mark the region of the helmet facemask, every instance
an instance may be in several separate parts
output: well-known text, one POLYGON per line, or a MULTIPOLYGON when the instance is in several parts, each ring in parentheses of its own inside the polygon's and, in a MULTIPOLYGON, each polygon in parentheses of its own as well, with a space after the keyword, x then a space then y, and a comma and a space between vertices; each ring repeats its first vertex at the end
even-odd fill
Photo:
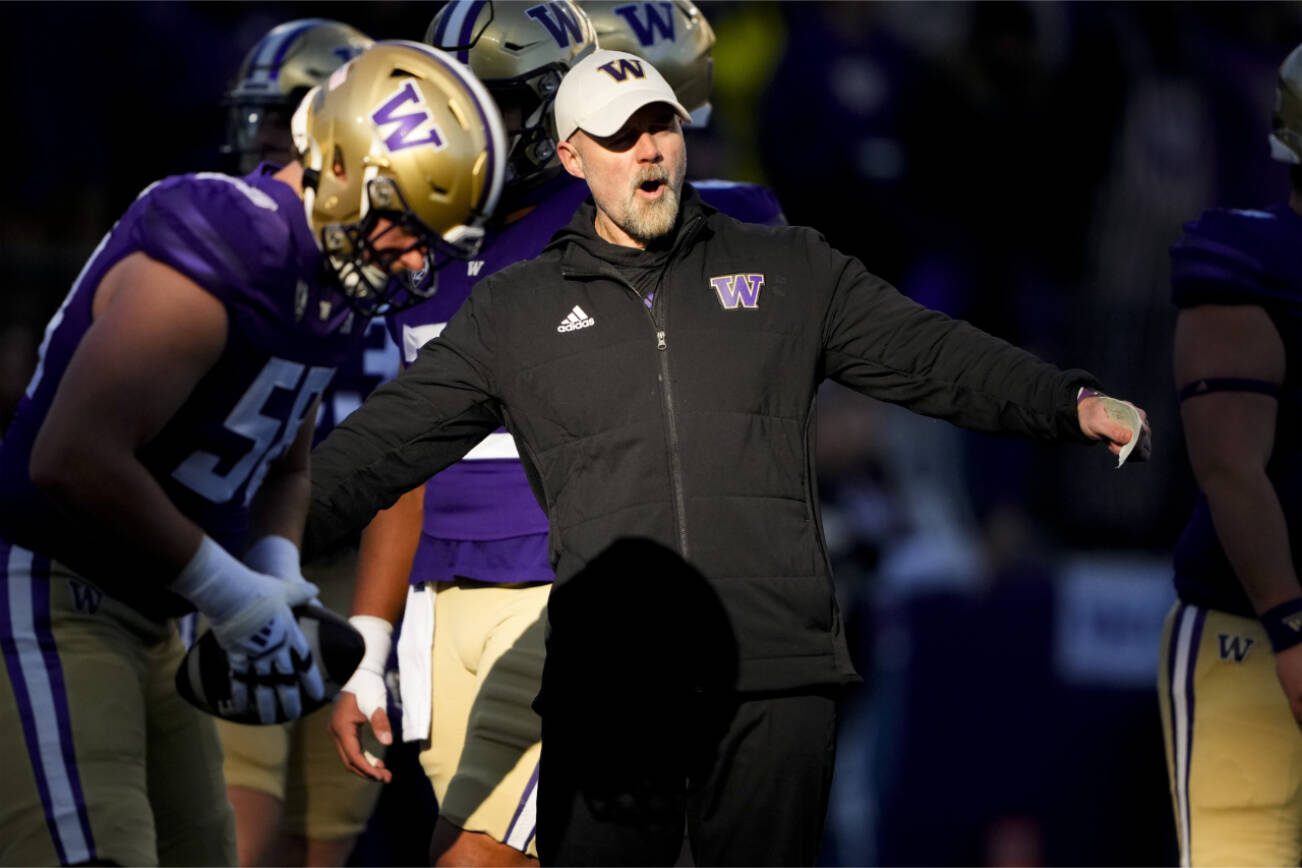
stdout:
POLYGON ((559 65, 537 71, 521 79, 507 82, 491 82, 486 85, 502 113, 508 138, 508 154, 506 183, 513 194, 528 189, 555 175, 560 165, 556 155, 556 144, 549 120, 556 92, 565 69, 559 65))
POLYGON ((241 101, 229 100, 226 143, 221 152, 231 157, 238 173, 248 174, 264 161, 284 166, 296 156, 291 143, 290 124, 294 109, 307 89, 299 89, 289 101, 281 100, 247 98, 241 101))
POLYGON ((1302 46, 1297 46, 1284 60, 1278 70, 1274 110, 1272 117, 1272 130, 1269 140, 1273 159, 1296 166, 1302 165, 1302 46))
POLYGON ((364 317, 385 315, 409 308, 431 297, 436 286, 431 274, 453 259, 469 259, 477 253, 483 236, 481 227, 464 226, 450 232, 448 239, 431 230, 413 213, 393 179, 377 175, 366 182, 362 218, 354 224, 328 224, 322 227, 319 240, 327 262, 349 306, 364 317), (425 265, 420 270, 395 272, 394 265, 412 250, 423 250, 425 265), (386 237, 400 231, 413 240, 405 246, 381 245, 386 237))
POLYGON ((311 87, 322 84, 333 71, 371 45, 373 40, 349 25, 328 19, 312 18, 284 22, 266 33, 246 54, 234 83, 222 101, 228 112, 226 140, 220 152, 231 161, 230 167, 242 174, 251 173, 262 161, 284 166, 295 157, 289 134, 291 116, 311 87))

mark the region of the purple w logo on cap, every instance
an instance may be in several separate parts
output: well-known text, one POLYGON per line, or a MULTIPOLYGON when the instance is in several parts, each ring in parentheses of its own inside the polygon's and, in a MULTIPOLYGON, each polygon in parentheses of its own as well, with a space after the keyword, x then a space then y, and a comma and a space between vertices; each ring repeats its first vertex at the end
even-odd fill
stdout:
POLYGON ((641 79, 645 78, 645 73, 640 61, 623 58, 619 58, 602 65, 597 68, 607 74, 615 81, 622 84, 630 75, 634 78, 641 79))
POLYGON ((384 139, 385 146, 392 152, 423 145, 430 145, 437 149, 444 147, 444 141, 419 93, 411 80, 407 80, 392 97, 371 114, 371 119, 378 128, 397 123, 397 128, 384 139), (399 115, 399 110, 405 103, 412 103, 414 111, 399 115), (426 135, 420 136, 417 132, 428 122, 429 127, 426 135))
POLYGON ((736 310, 739 306, 753 310, 758 307, 758 295, 764 283, 764 274, 757 274, 737 274, 712 277, 709 282, 717 294, 721 304, 726 310, 736 310))

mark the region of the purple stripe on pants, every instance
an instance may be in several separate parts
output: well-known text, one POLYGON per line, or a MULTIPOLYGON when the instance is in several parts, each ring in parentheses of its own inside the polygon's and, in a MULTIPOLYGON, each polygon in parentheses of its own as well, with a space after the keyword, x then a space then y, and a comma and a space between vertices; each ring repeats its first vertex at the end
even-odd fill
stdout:
POLYGON ((40 756, 35 717, 22 670, 14 635, 15 631, 9 601, 9 584, 14 581, 31 582, 30 578, 24 576, 14 579, 9 573, 9 563, 12 546, 6 541, 0 539, 0 650, 3 654, 10 682, 14 692, 30 761, 46 817, 46 821, 61 864, 67 864, 68 860, 56 824, 48 786, 40 756))
MULTIPOLYGON (((507 842, 511 840, 516 827, 537 787, 539 775, 539 767, 535 763, 535 767, 523 792, 516 810, 506 830, 504 837, 507 842)), ((520 848, 522 852, 527 849, 528 844, 532 841, 536 833, 536 811, 535 819, 532 827, 520 848)))
POLYGON ((51 625, 49 559, 18 549, 25 556, 31 556, 30 569, 15 575, 11 569, 15 548, 10 544, 0 540, 0 645, 14 693, 28 754, 45 816, 46 827, 61 863, 97 859, 80 780, 77 776, 65 684, 51 625), (49 737, 57 732, 57 749, 49 737))
POLYGON ((44 660, 54 701, 62 756, 88 851, 93 855, 95 850, 85 799, 78 772, 65 682, 52 628, 50 605, 51 584, 49 557, 34 553, 32 566, 33 582, 33 604, 35 628, 44 660))

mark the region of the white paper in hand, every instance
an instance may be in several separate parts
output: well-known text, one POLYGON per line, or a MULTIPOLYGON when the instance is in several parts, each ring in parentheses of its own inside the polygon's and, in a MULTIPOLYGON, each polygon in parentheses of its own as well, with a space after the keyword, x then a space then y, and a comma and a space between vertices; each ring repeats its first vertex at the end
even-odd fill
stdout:
POLYGON ((1103 396, 1101 400, 1106 411, 1112 419, 1124 425, 1130 430, 1132 435, 1128 443, 1123 446, 1118 456, 1117 468, 1121 467, 1140 443, 1143 438, 1143 426, 1142 419, 1137 408, 1131 403, 1107 396, 1103 396))

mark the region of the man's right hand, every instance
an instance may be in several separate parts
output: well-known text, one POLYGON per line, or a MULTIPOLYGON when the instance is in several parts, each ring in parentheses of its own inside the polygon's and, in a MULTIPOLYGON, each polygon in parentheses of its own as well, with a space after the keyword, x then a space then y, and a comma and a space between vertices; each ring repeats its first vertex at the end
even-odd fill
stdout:
POLYGON ((359 668, 335 700, 329 727, 339 756, 344 766, 357 775, 387 783, 392 780, 392 772, 386 768, 382 759, 371 757, 363 750, 361 743, 361 726, 369 724, 377 739, 384 745, 392 744, 392 733, 386 710, 387 692, 382 675, 359 668))
POLYGON ((1290 709, 1296 721, 1302 727, 1302 644, 1297 644, 1275 654, 1277 676, 1290 705, 1290 709))
POLYGON ((383 618, 370 615, 353 615, 348 621, 364 638, 365 652, 362 660, 336 699, 331 718, 330 729, 341 760, 348 769, 361 776, 388 783, 393 775, 384 765, 383 760, 369 756, 362 748, 360 731, 363 724, 369 724, 378 741, 385 746, 392 744, 392 730, 387 714, 388 693, 384 678, 384 673, 392 643, 393 625, 383 618))

